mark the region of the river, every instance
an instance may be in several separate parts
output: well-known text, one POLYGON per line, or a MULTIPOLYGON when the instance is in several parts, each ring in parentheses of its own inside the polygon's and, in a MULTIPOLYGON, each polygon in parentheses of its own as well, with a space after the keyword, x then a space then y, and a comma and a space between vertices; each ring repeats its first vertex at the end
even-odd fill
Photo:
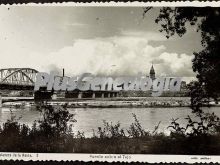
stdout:
MULTIPOLYGON (((156 125, 161 121, 158 132, 163 132, 167 134, 170 132, 167 128, 170 125, 172 117, 173 119, 179 118, 178 120, 180 124, 185 125, 187 120, 183 119, 189 115, 193 117, 193 115, 190 108, 186 107, 179 107, 177 108, 73 108, 68 108, 69 112, 76 115, 73 117, 78 121, 74 125, 73 131, 75 132, 79 131, 84 132, 85 136, 88 137, 92 136, 93 130, 97 131, 98 127, 103 127, 103 120, 108 122, 112 122, 112 124, 116 124, 117 122, 121 122, 121 128, 128 129, 130 125, 134 120, 131 113, 135 113, 142 126, 146 130, 153 131, 156 125)), ((34 120, 38 120, 41 116, 40 112, 32 107, 26 107, 22 109, 8 108, 4 107, 0 109, 0 122, 1 124, 11 117, 11 111, 17 119, 20 118, 18 122, 28 124, 30 127, 34 120)), ((211 108, 205 108, 205 111, 210 112, 215 112, 220 117, 220 107, 213 107, 211 108)))

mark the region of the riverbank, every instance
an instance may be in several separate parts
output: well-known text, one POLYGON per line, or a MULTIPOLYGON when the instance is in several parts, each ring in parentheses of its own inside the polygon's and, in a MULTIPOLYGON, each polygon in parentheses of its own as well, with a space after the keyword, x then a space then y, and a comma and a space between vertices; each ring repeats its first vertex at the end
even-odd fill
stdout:
MULTIPOLYGON (((50 105, 65 105, 69 108, 128 108, 132 107, 135 108, 142 107, 140 108, 149 107, 160 107, 158 108, 165 107, 186 107, 190 106, 190 98, 188 97, 119 97, 117 98, 107 98, 87 99, 83 99, 59 98, 52 100, 46 102, 50 105)), ((15 100, 3 103, 3 107, 15 107, 19 108, 23 106, 35 106, 36 104, 33 100, 29 99, 30 100, 23 100, 17 101, 15 100)))

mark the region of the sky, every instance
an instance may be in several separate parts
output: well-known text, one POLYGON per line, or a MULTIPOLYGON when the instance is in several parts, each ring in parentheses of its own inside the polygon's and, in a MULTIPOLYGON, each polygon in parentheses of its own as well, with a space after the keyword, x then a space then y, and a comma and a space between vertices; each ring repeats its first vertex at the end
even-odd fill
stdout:
POLYGON ((195 75, 192 70, 192 66, 193 52, 202 50, 201 43, 201 34, 196 32, 196 28, 188 26, 188 32, 182 37, 174 36, 170 39, 166 39, 165 34, 159 32, 160 26, 154 22, 159 13, 159 8, 153 8, 143 17, 143 7, 84 7, 34 6, 14 6, 8 7, 4 6, 0 6, 0 68, 21 67, 28 67, 33 68, 41 72, 47 72, 54 71, 61 73, 64 67, 66 75, 71 76, 77 75, 88 72, 98 75, 137 75, 138 72, 148 75, 152 64, 153 63, 156 72, 156 76, 172 76, 184 77, 188 80, 192 80, 195 75))

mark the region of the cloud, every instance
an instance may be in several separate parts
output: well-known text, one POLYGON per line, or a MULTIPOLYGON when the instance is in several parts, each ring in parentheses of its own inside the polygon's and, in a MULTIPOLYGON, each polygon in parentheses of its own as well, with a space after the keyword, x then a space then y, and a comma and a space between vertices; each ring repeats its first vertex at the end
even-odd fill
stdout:
POLYGON ((85 72, 90 72, 94 74, 106 75, 110 74, 119 75, 135 75, 139 72, 145 72, 149 69, 151 61, 148 57, 152 58, 153 55, 157 56, 160 51, 164 49, 164 46, 154 47, 148 45, 148 40, 143 38, 137 38, 121 36, 117 37, 106 38, 88 39, 84 39, 76 40, 72 46, 66 47, 61 49, 57 52, 52 53, 47 57, 51 64, 55 64, 60 68, 64 67, 71 73, 77 74, 81 74, 85 72))
POLYGON ((68 23, 67 26, 80 26, 78 27, 88 26, 88 24, 80 23, 74 22, 76 23, 68 23))
POLYGON ((163 61, 159 67, 158 69, 162 72, 165 69, 167 69, 167 73, 164 73, 168 76, 184 76, 186 77, 195 76, 195 75, 192 70, 192 61, 193 57, 191 54, 191 56, 186 54, 182 54, 172 53, 163 52, 158 58, 158 60, 163 61))
POLYGON ((66 73, 73 75, 78 75, 87 72, 100 75, 137 75, 138 71, 148 75, 152 63, 153 63, 158 77, 163 75, 170 76, 194 76, 192 69, 192 63, 191 61, 193 56, 185 54, 170 53, 166 52, 166 49, 164 45, 157 46, 153 46, 148 43, 154 38, 149 38, 138 36, 129 35, 126 33, 128 35, 123 35, 105 38, 85 39, 81 39, 75 40, 72 46, 62 48, 58 52, 54 52, 48 55, 47 58, 50 63, 57 65, 57 67, 66 69, 66 73))
POLYGON ((87 72, 100 75, 137 75, 138 71, 148 75, 152 63, 154 63, 154 67, 156 71, 157 76, 165 75, 170 76, 185 76, 187 77, 194 76, 192 69, 192 65, 191 61, 193 56, 192 55, 172 53, 167 53, 165 45, 152 46, 149 41, 157 41, 161 40, 160 35, 152 32, 147 33, 130 31, 125 31, 120 35, 109 37, 85 39, 76 39, 73 43, 73 45, 64 47, 55 52, 45 53, 33 52, 29 47, 16 44, 16 42, 8 41, 3 38, 0 38, 2 56, 3 56, 0 62, 1 67, 29 67, 34 68, 40 71, 47 71, 45 72, 55 71, 61 74, 62 72, 62 68, 65 68, 65 73, 70 76, 77 75, 87 72))
POLYGON ((52 72, 57 75, 62 75, 62 69, 58 67, 56 66, 58 65, 52 64, 51 64, 46 68, 50 71, 48 72, 52 72))
POLYGON ((128 30, 126 31, 121 31, 121 34, 124 36, 129 36, 133 37, 144 38, 148 40, 155 41, 166 41, 167 39, 162 33, 158 33, 150 31, 146 32, 147 31, 136 31, 128 30))

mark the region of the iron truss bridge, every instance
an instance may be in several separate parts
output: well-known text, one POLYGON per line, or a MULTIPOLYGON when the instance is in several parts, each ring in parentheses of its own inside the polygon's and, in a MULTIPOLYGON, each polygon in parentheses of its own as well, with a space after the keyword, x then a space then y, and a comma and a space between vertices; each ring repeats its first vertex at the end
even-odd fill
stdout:
POLYGON ((10 90, 33 90, 34 88, 34 84, 36 79, 36 75, 38 72, 37 70, 30 68, 7 68, 3 69, 0 69, 0 89, 3 90, 3 89, 10 90))

